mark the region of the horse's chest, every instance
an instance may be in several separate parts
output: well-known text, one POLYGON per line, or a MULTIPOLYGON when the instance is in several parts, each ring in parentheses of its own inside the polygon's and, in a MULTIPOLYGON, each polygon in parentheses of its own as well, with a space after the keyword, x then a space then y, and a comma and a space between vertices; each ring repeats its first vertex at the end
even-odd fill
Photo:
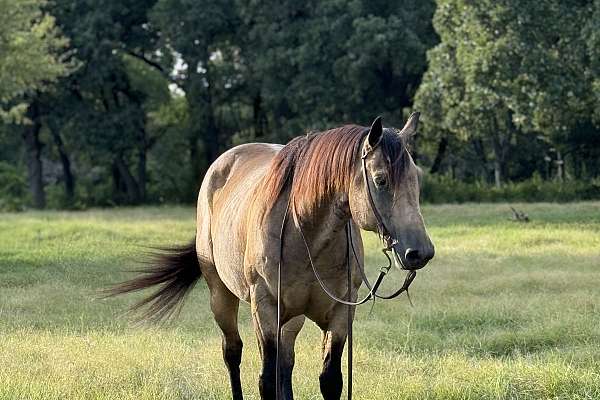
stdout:
MULTIPOLYGON (((334 309, 337 303, 328 296, 317 279, 310 263, 308 262, 293 264, 284 270, 282 278, 282 297, 286 309, 289 313, 297 315, 304 314, 314 321, 321 320, 334 309)), ((348 292, 347 267, 346 261, 343 257, 336 262, 315 263, 315 268, 327 289, 338 297, 345 298, 348 292)), ((354 273, 352 282, 353 292, 356 293, 360 284, 360 279, 357 280, 358 274, 354 273)))

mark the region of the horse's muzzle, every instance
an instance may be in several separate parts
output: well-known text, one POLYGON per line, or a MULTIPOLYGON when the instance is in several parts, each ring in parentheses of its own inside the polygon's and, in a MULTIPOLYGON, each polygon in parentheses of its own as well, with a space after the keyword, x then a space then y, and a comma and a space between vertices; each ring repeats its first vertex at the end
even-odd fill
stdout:
POLYGON ((393 250, 394 256, 401 269, 410 270, 417 270, 422 268, 435 256, 435 250, 433 244, 430 243, 419 248, 413 248, 409 247, 403 250, 399 244, 394 245, 393 250))

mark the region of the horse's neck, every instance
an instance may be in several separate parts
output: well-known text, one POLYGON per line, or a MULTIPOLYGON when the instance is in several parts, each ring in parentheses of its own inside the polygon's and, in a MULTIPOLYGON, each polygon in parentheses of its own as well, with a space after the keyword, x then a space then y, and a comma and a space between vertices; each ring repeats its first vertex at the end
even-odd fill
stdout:
POLYGON ((346 197, 340 195, 320 206, 309 220, 301 223, 301 229, 302 229, 312 253, 316 255, 325 250, 329 251, 333 248, 345 249, 346 233, 346 226, 350 219, 350 215, 348 203, 346 197))

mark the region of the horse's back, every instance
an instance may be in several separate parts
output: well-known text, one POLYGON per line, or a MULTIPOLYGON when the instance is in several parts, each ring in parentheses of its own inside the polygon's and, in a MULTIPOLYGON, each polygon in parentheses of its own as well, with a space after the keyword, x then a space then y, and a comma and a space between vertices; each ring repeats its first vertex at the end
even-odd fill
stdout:
MULTIPOLYGON (((229 290, 241 299, 248 300, 248 286, 243 273, 244 252, 247 232, 246 221, 258 186, 262 181, 274 157, 283 146, 263 143, 251 143, 234 147, 221 155, 210 167, 203 180, 199 194, 197 208, 197 233, 196 244, 198 256, 205 261, 204 269, 216 268, 219 277, 229 290)), ((213 271, 202 271, 207 275, 214 275, 213 271)))

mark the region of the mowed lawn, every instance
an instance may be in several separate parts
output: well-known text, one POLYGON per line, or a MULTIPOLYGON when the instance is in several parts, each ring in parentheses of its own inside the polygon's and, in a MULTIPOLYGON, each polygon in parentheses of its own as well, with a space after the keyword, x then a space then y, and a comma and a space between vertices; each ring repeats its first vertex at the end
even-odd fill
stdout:
MULTIPOLYGON (((355 399, 600 399, 600 202, 569 204, 515 204, 533 220, 527 224, 508 221, 511 214, 508 204, 425 206, 424 215, 437 250, 435 259, 419 274, 412 287, 413 308, 405 297, 360 307, 355 326, 355 399)), ((166 326, 133 325, 123 313, 138 295, 100 301, 97 291, 125 278, 145 246, 186 242, 194 236, 194 209, 173 207, 123 209, 77 212, 32 212, 0 215, 0 399, 229 399, 229 383, 220 348, 220 335, 208 308, 208 292, 203 282, 197 286, 177 320, 166 326)), ((294 380, 296 399, 319 399, 320 333, 309 320, 297 341, 294 380)), ((242 380, 246 399, 258 399, 259 356, 247 306, 241 306, 241 332, 245 345, 242 367, 242 380)), ((366 234, 368 274, 374 277, 382 260, 374 234, 366 234)), ((396 271, 383 288, 391 291, 404 277, 396 271)))

